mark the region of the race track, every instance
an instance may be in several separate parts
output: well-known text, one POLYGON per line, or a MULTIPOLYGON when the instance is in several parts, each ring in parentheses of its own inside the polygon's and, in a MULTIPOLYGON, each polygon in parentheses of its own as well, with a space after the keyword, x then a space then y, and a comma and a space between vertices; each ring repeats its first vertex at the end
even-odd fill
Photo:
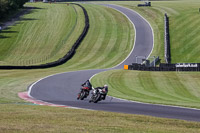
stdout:
POLYGON ((29 95, 34 98, 43 101, 56 104, 87 109, 98 110, 127 113, 134 114, 140 114, 168 118, 173 118, 187 120, 196 121, 200 121, 200 110, 175 107, 156 105, 141 103, 133 102, 110 97, 107 97, 107 99, 96 104, 94 103, 89 103, 89 98, 82 101, 76 100, 77 94, 80 90, 80 85, 88 79, 89 79, 95 74, 105 71, 113 69, 122 69, 124 64, 128 65, 136 61, 134 56, 144 56, 148 57, 150 55, 153 48, 153 32, 151 27, 147 21, 137 13, 129 9, 122 7, 114 5, 103 5, 108 6, 121 12, 129 18, 129 19, 134 25, 136 35, 135 40, 135 44, 134 48, 131 53, 127 59, 117 66, 109 69, 88 70, 69 72, 63 73, 50 76, 40 80, 35 83, 29 87, 29 95))

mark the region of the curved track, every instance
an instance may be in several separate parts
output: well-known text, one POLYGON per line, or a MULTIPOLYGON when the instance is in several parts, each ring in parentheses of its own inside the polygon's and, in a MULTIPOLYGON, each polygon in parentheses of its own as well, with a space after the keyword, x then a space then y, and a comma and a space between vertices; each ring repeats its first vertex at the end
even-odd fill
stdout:
POLYGON ((81 108, 96 110, 100 110, 116 112, 120 112, 134 114, 138 114, 149 115, 158 117, 173 118, 187 120, 196 121, 200 121, 200 110, 191 109, 175 107, 156 105, 141 103, 133 102, 110 97, 107 97, 107 99, 96 104, 92 103, 88 103, 89 99, 84 99, 86 100, 80 101, 76 100, 77 93, 79 92, 80 84, 91 78, 95 74, 105 71, 113 69, 122 69, 124 64, 130 64, 135 62, 135 56, 144 56, 148 57, 153 49, 153 32, 151 27, 148 22, 137 13, 129 9, 122 7, 114 5, 103 5, 108 6, 121 12, 128 17, 134 25, 135 30, 136 34, 135 39, 135 44, 134 48, 128 58, 116 67, 109 69, 86 70, 80 71, 69 72, 53 75, 40 80, 35 83, 29 87, 29 96, 39 100, 55 104, 64 105, 81 108))

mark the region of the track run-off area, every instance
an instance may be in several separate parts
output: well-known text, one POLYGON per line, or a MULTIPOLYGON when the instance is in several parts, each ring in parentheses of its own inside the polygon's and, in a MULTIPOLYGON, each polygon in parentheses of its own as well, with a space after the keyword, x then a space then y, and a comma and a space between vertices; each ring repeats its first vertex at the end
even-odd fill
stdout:
POLYGON ((108 69, 103 69, 87 70, 68 72, 49 76, 39 80, 30 86, 29 89, 28 96, 36 100, 53 104, 58 105, 70 106, 70 107, 87 109, 108 111, 125 113, 134 114, 138 114, 154 116, 159 117, 180 119, 185 120, 196 121, 200 121, 200 110, 187 108, 159 105, 150 104, 142 103, 131 101, 124 100, 108 96, 105 101, 102 101, 96 104, 88 102, 90 97, 90 96, 86 99, 82 101, 76 99, 77 95, 80 90, 80 85, 88 79, 90 79, 96 74, 105 71, 116 69, 123 69, 124 64, 125 66, 137 61, 136 60, 135 56, 144 56, 149 57, 153 49, 154 45, 154 39, 153 30, 148 22, 140 15, 134 11, 120 6, 114 5, 108 5, 106 4, 101 6, 106 6, 114 9, 120 12, 126 16, 133 24, 135 31, 135 39, 134 46, 131 52, 127 58, 123 62, 116 66, 112 68, 108 69))

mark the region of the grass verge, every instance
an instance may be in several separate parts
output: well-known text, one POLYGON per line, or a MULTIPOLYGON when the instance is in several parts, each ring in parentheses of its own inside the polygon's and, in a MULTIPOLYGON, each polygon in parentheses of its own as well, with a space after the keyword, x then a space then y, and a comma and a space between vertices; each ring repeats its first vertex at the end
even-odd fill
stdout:
POLYGON ((3 132, 69 132, 78 133, 82 132, 89 133, 100 133, 104 132, 115 133, 141 133, 148 132, 164 133, 168 132, 173 133, 181 133, 186 132, 195 133, 200 131, 200 123, 193 122, 189 122, 178 120, 165 119, 161 118, 157 118, 146 116, 135 115, 116 113, 112 113, 108 112, 70 109, 41 106, 19 105, 14 105, 10 106, 4 105, 0 105, 0 131, 3 132))
POLYGON ((127 99, 135 101, 139 101, 147 103, 164 104, 182 106, 200 108, 200 73, 190 72, 153 72, 137 71, 114 70, 105 72, 99 74, 92 79, 93 86, 101 86, 106 83, 109 87, 109 95, 120 98, 127 99))
POLYGON ((83 29, 84 25, 84 15, 82 10, 80 7, 72 5, 68 6, 65 4, 56 4, 28 3, 27 6, 35 7, 29 13, 25 15, 17 21, 14 25, 9 27, 6 29, 1 31, 0 44, 1 47, 0 52, 0 65, 24 65, 39 64, 52 61, 64 56, 71 48, 73 44, 81 33, 83 29))
POLYGON ((198 24, 200 23, 199 10, 200 5, 200 1, 196 0, 177 0, 179 1, 173 0, 175 1, 151 1, 152 5, 152 7, 137 7, 138 4, 144 2, 109 2, 111 3, 118 4, 134 10, 141 14, 144 17, 148 20, 153 28, 154 32, 154 49, 152 55, 153 56, 160 56, 161 62, 165 62, 164 59, 164 14, 167 13, 169 17, 170 29, 171 54, 172 63, 177 63, 181 62, 190 63, 199 63, 200 61, 200 56, 199 52, 200 46, 199 44, 200 40, 200 30, 198 24))

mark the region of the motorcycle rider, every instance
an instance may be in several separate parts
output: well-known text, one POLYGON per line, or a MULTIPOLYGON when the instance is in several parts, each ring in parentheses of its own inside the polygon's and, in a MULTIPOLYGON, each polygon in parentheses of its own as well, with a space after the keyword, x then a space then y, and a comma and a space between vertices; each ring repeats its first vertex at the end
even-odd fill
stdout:
POLYGON ((105 93, 103 98, 102 98, 104 101, 108 92, 108 85, 105 84, 102 88, 103 89, 105 89, 106 93, 105 93))
MULTIPOLYGON (((93 89, 96 90, 100 89, 103 90, 104 88, 106 93, 102 95, 105 96, 101 99, 104 100, 105 100, 106 96, 108 92, 108 85, 105 84, 103 87, 98 87, 93 89)), ((91 102, 93 100, 88 101, 91 102)), ((94 92, 96 92, 95 90, 94 92)))
POLYGON ((81 85, 82 86, 80 89, 80 93, 79 91, 77 99, 81 98, 80 97, 81 92, 83 88, 82 87, 88 87, 90 91, 92 89, 92 85, 88 79, 86 82, 81 85))

